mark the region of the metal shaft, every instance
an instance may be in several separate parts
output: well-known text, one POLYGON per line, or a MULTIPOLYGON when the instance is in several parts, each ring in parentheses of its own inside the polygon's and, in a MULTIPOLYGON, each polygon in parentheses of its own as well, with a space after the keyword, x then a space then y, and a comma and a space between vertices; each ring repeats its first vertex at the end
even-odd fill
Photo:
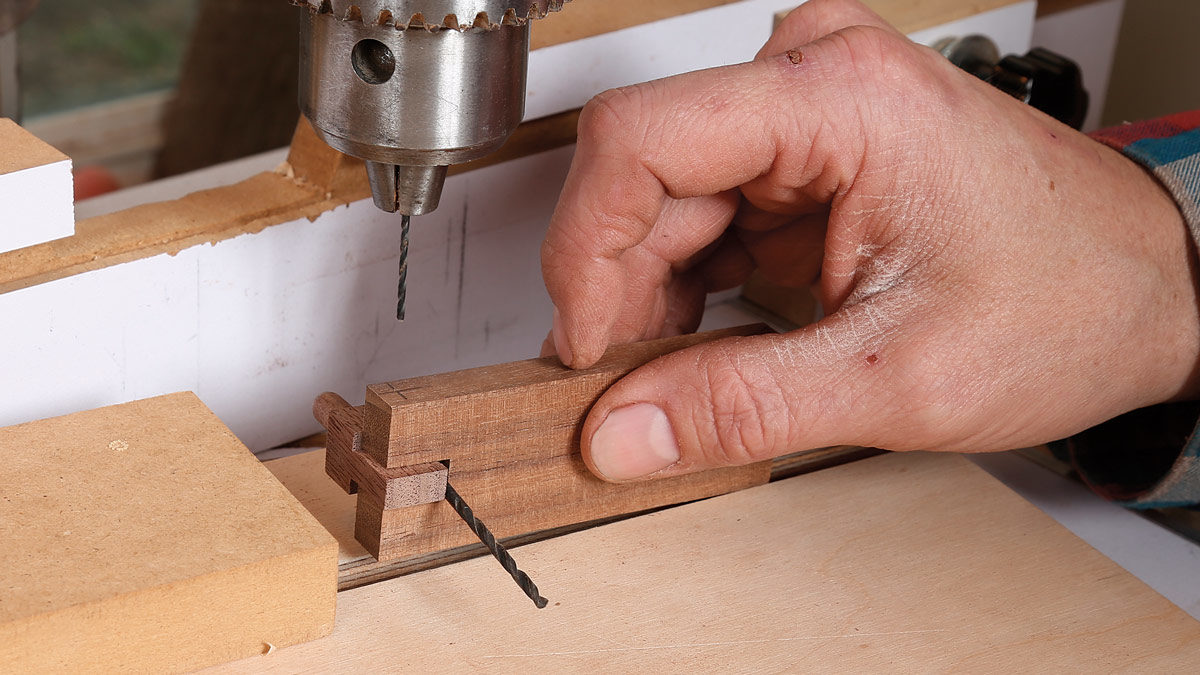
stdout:
POLYGON ((472 510, 452 486, 447 483, 446 490, 446 499, 458 514, 467 524, 523 591, 534 603, 537 608, 545 608, 549 601, 541 596, 537 587, 527 574, 519 569, 515 561, 505 548, 500 544, 486 526, 475 517, 472 510))
POLYGON ((397 319, 401 321, 405 320, 406 306, 406 292, 408 268, 409 237, 411 217, 403 214, 402 221, 399 266, 398 298, 397 309, 397 319))

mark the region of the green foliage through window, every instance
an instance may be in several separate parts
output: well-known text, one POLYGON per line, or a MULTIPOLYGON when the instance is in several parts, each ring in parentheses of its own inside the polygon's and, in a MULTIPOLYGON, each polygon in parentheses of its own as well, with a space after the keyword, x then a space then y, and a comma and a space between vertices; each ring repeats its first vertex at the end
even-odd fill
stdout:
POLYGON ((198 0, 43 0, 30 19, 19 27, 18 40, 22 110, 26 118, 173 87, 177 79, 197 10, 198 0))

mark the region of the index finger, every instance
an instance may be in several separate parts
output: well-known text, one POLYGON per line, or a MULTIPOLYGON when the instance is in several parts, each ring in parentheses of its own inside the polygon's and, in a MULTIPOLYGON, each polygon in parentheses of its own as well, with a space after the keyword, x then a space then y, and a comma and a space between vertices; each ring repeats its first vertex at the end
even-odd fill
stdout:
MULTIPOLYGON (((693 73, 608 92, 590 102, 580 120, 578 149, 542 249, 543 275, 559 316, 555 332, 561 358, 571 367, 587 367, 602 357, 624 298, 625 275, 621 256, 652 234, 667 197, 679 199, 722 193, 756 179, 784 190, 800 188, 815 201, 828 202, 841 187, 851 183, 861 161, 864 139, 854 91, 862 82, 854 73, 853 43, 864 39, 833 35, 775 58, 693 73)), ((672 236, 671 232, 654 232, 654 236, 672 236)))

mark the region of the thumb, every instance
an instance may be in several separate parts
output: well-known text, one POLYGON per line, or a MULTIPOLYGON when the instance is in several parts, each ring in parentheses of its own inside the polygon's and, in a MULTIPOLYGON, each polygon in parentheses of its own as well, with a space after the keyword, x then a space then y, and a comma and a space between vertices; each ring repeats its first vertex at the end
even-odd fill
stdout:
POLYGON ((688 473, 711 468, 741 465, 801 450, 844 444, 869 445, 874 429, 887 428, 888 420, 879 413, 888 407, 879 372, 887 368, 884 334, 860 335, 853 328, 872 324, 854 321, 861 307, 847 308, 819 323, 790 333, 725 339, 672 353, 641 367, 613 385, 595 404, 582 428, 582 455, 589 469, 603 479, 618 482, 688 473))

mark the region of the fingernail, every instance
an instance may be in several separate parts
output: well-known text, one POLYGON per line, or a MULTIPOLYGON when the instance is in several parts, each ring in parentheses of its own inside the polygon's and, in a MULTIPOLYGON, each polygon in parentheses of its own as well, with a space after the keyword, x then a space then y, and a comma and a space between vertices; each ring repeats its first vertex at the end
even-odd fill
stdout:
POLYGON ((572 354, 566 336, 559 311, 555 308, 553 314, 552 332, 555 349, 561 362, 565 365, 570 366, 572 359, 572 354))
POLYGON ((590 455, 593 466, 604 478, 614 481, 624 481, 643 477, 669 467, 680 460, 680 452, 669 419, 663 410, 654 404, 640 403, 616 409, 610 413, 592 437, 590 455))

